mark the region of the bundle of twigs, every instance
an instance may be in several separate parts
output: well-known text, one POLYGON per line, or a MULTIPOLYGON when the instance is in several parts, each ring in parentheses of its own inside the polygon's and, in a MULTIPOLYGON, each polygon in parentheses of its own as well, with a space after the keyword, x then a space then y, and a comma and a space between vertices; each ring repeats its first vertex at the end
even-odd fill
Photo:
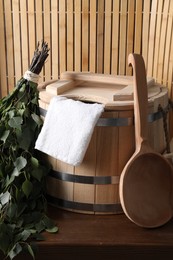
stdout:
MULTIPOLYGON (((40 43, 38 42, 36 50, 34 51, 34 55, 32 59, 31 63, 28 69, 31 72, 37 74, 35 75, 39 75, 49 54, 49 50, 48 45, 47 43, 43 41, 40 47, 40 43)), ((8 106, 11 102, 15 102, 17 93, 18 93, 23 84, 28 84, 27 79, 26 80, 23 76, 18 82, 16 87, 12 93, 0 101, 0 117, 2 113, 4 108, 8 107, 8 106)))
POLYGON ((46 201, 44 195, 44 182, 49 168, 43 164, 34 148, 35 142, 42 127, 42 123, 39 110, 37 82, 38 76, 42 69, 49 52, 47 43, 43 42, 37 46, 30 66, 28 70, 22 78, 18 82, 12 93, 0 100, 0 249, 4 254, 12 259, 25 248, 34 258, 34 253, 31 245, 28 241, 28 238, 30 242, 33 238, 40 238, 40 232, 46 229, 52 232, 58 231, 52 222, 46 215, 46 201))

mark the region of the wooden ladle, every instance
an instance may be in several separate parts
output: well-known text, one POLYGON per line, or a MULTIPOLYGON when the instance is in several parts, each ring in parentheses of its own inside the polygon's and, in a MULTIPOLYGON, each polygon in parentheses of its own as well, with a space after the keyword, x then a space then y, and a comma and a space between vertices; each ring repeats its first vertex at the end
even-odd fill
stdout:
POLYGON ((146 76, 144 61, 141 55, 137 54, 130 54, 128 58, 128 64, 133 66, 134 80, 134 104, 135 126, 135 136, 136 148, 135 152, 124 168, 120 178, 120 182, 119 189, 121 205, 127 217, 136 224, 143 227, 152 228, 160 226, 169 221, 173 217, 172 204, 172 194, 173 172, 172 165, 161 155, 153 151, 148 142, 148 127, 147 116, 148 100, 146 76))

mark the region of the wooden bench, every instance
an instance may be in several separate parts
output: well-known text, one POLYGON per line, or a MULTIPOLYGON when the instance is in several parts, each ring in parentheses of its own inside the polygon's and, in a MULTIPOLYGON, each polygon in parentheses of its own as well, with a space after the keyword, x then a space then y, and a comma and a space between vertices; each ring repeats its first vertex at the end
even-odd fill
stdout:
MULTIPOLYGON (((160 260, 169 260, 173 259, 173 222, 172 220, 162 227, 155 229, 144 229, 132 223, 124 214, 116 215, 88 215, 70 212, 62 210, 49 206, 49 214, 55 221, 60 231, 56 234, 43 233, 46 240, 38 243, 38 251, 36 255, 36 260, 96 260, 94 259, 103 260, 147 260, 151 260, 155 259, 160 260)), ((31 260, 31 256, 21 255, 15 259, 18 260, 31 260)), ((3 259, 1 255, 0 254, 0 259, 3 259)))

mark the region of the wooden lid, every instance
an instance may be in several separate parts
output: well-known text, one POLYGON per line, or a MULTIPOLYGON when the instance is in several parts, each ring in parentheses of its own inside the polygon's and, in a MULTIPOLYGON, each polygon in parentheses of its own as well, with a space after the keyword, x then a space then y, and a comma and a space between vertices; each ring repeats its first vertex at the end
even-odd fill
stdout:
MULTIPOLYGON (((50 84, 46 85, 46 93, 41 93, 41 99, 47 95, 48 100, 53 96, 60 95, 77 100, 88 102, 95 102, 104 104, 106 110, 117 110, 118 108, 122 109, 133 108, 133 76, 115 76, 111 75, 97 74, 85 72, 75 73, 77 72, 65 72, 61 74, 61 79, 50 84)), ((156 84, 153 78, 147 78, 148 92, 148 103, 152 102, 156 98, 163 96, 167 93, 167 89, 160 84, 156 84)))

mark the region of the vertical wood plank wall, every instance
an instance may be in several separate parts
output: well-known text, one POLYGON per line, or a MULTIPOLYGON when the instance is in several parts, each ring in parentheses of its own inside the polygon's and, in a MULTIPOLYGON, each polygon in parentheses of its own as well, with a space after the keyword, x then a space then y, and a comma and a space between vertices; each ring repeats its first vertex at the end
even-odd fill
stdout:
POLYGON ((0 0, 0 96, 3 97, 13 89, 14 85, 27 69, 37 42, 43 39, 48 42, 50 49, 50 55, 41 74, 41 81, 58 78, 61 72, 68 70, 79 71, 88 71, 109 74, 116 74, 131 75, 132 71, 128 66, 127 61, 128 54, 131 52, 141 53, 145 60, 148 76, 153 76, 158 82, 163 84, 168 87, 171 95, 171 89, 173 85, 173 0, 64 0, 0 0))

